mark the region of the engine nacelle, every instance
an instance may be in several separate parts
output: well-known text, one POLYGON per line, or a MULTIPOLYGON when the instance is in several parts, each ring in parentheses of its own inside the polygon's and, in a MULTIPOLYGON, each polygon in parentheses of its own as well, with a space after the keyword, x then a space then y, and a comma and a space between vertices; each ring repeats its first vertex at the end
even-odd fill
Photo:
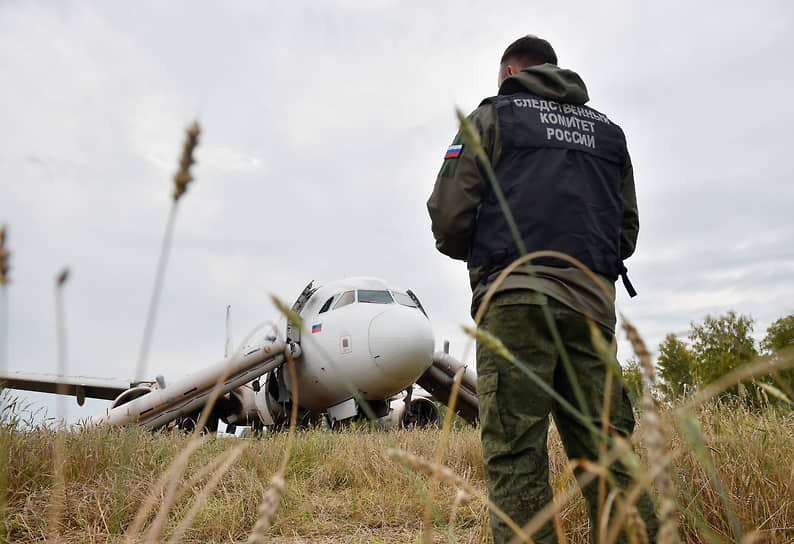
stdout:
POLYGON ((265 402, 264 397, 266 393, 262 391, 257 392, 248 386, 242 386, 230 392, 224 407, 224 413, 220 416, 224 422, 230 425, 234 425, 251 426, 255 428, 259 428, 273 424, 273 420, 265 402))
POLYGON ((139 385, 126 390, 119 394, 113 402, 111 408, 115 408, 149 393, 155 389, 154 386, 143 385, 139 385))
POLYGON ((410 404, 404 411, 401 418, 401 427, 410 427, 415 426, 419 427, 438 426, 440 422, 440 414, 437 405, 431 399, 420 397, 411 400, 410 404))
POLYGON ((264 385, 253 387, 249 385, 239 387, 231 391, 219 404, 221 420, 230 425, 241 426, 250 426, 260 429, 264 427, 279 427, 288 424, 289 414, 279 400, 289 400, 289 394, 280 382, 276 372, 270 372, 264 378, 264 385))

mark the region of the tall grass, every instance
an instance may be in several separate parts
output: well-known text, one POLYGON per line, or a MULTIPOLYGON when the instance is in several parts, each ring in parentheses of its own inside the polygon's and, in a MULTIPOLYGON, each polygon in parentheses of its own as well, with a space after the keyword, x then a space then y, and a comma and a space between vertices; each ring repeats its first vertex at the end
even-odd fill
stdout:
MULTIPOLYGON (((420 539, 424 500, 413 481, 430 486, 432 477, 420 471, 413 474, 383 456, 390 446, 424 459, 432 459, 441 430, 418 430, 389 432, 308 430, 297 434, 284 477, 286 484, 278 514, 273 518, 267 539, 277 542, 415 542, 420 539)), ((46 514, 55 480, 51 469, 55 434, 63 433, 65 464, 65 509, 59 526, 65 542, 116 541, 147 498, 154 483, 186 447, 191 438, 180 433, 151 433, 140 429, 88 428, 66 431, 41 427, 27 430, 5 417, 1 435, 8 444, 9 509, 5 521, 11 542, 36 542, 48 537, 46 514), (119 465, 128 432, 132 432, 135 444, 126 465, 119 465), (124 479, 126 500, 113 506, 117 484, 124 479), (111 524, 114 516, 122 520, 121 527, 111 524)), ((794 415, 771 408, 760 414, 740 403, 712 403, 695 412, 728 500, 745 534, 757 533, 763 542, 782 543, 794 540, 794 415)), ((183 533, 184 542, 221 542, 246 540, 258 517, 257 506, 267 490, 268 481, 281 467, 289 438, 281 433, 250 442, 212 492, 205 494, 191 525, 183 533)), ((673 431, 663 446, 673 460, 678 518, 683 542, 734 542, 719 490, 680 431, 673 431)), ((489 542, 487 507, 481 500, 472 500, 453 509, 458 494, 456 487, 443 482, 434 488, 433 542, 489 542)), ((203 467, 240 446, 237 440, 209 438, 195 451, 177 485, 183 493, 170 509, 163 528, 163 541, 172 535, 214 473, 201 473, 203 467)), ((449 432, 446 467, 481 496, 485 493, 477 428, 449 432)), ((589 525, 583 499, 575 491, 559 513, 562 527, 572 543, 588 542, 589 525)), ((549 436, 551 479, 556 496, 563 496, 577 485, 556 432, 549 436)), ((641 417, 636 437, 639 450, 645 450, 646 423, 641 417)), ((665 410, 661 417, 672 418, 673 411, 665 410)))
MULTIPOLYGON (((27 423, 12 396, 0 396, 0 450, 7 461, 1 469, 6 506, 0 531, 11 541, 179 542, 263 541, 296 542, 489 542, 488 512, 505 517, 486 497, 478 429, 454 429, 450 409, 441 430, 374 432, 369 428, 332 433, 315 429, 296 433, 298 398, 294 398, 290 432, 244 443, 200 435, 217 394, 217 388, 191 436, 168 432, 154 434, 131 425, 125 428, 51 427, 27 423)), ((529 541, 533 528, 552 518, 561 542, 587 542, 590 532, 584 501, 575 486, 599 478, 601 523, 597 530, 603 542, 614 542, 623 528, 634 542, 644 542, 644 528, 633 505, 638 495, 656 484, 664 522, 660 542, 729 542, 738 541, 793 542, 794 534, 794 415, 771 406, 759 413, 738 402, 731 405, 710 400, 716 393, 750 375, 770 372, 769 362, 760 361, 699 392, 685 404, 660 411, 651 397, 646 397, 633 445, 609 436, 606 416, 594 425, 579 392, 568 410, 605 444, 597 462, 567 460, 553 426, 548 441, 554 501, 523 529, 506 519, 521 541, 529 541), (607 468, 618 457, 636 468, 635 484, 622 497, 606 492, 607 468), (577 482, 572 468, 584 468, 577 482)), ((171 241, 177 202, 193 178, 189 171, 198 139, 198 125, 190 126, 176 173, 173 197, 136 372, 139 378, 144 373, 171 241)), ((532 379, 532 369, 509 354, 499 339, 475 330, 472 335, 516 364, 532 379)), ((654 370, 638 332, 623 320, 651 385, 654 370)), ((608 364, 615 364, 613 348, 596 334, 593 338, 608 364)), ((8 252, 0 239, 2 282, 4 302, 8 252)), ((524 256, 502 272, 497 284, 514 268, 548 251, 524 256)), ((301 320, 282 304, 282 309, 296 325, 301 320)), ((494 291, 486 295, 477 323, 494 291)), ((287 352, 289 372, 294 373, 294 362, 287 352)), ((580 266, 568 256, 552 254, 580 266)), ((496 191, 498 187, 490 170, 489 178, 496 191)), ((792 364, 791 356, 777 365, 792 364)))

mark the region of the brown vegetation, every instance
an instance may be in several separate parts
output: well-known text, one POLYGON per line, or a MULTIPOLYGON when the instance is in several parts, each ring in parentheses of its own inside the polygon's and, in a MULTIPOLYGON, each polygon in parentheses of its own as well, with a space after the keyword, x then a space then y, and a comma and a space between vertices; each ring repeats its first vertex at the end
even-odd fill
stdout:
MULTIPOLYGON (((381 433, 358 429, 339 432, 316 430, 297 433, 285 479, 284 495, 265 540, 279 542, 419 542, 426 497, 433 496, 433 541, 438 542, 486 542, 490 539, 487 523, 487 505, 478 499, 461 502, 457 488, 443 480, 429 491, 429 476, 385 455, 389 447, 411 453, 423 459, 432 459, 441 434, 440 430, 418 430, 381 433), (448 525, 457 498, 452 527, 448 525)), ((191 440, 181 433, 151 433, 141 429, 87 428, 60 432, 63 438, 65 491, 63 513, 57 530, 66 542, 118 542, 161 475, 191 440)), ((710 404, 698 414, 706 443, 729 504, 745 533, 764 542, 792 542, 794 536, 794 415, 771 410, 761 414, 738 405, 710 404)), ((259 516, 257 510, 288 446, 286 433, 251 440, 214 490, 203 497, 203 503, 182 539, 187 542, 245 541, 259 516)), ((40 542, 53 535, 46 521, 56 480, 52 468, 56 431, 44 428, 25 430, 5 420, 2 437, 8 447, 8 510, 4 519, 11 542, 40 542)), ((721 495, 708 471, 680 433, 674 432, 666 448, 673 456, 680 532, 684 542, 735 541, 721 495)), ((234 439, 210 438, 196 451, 179 483, 180 496, 168 514, 162 538, 170 537, 214 473, 201 470, 241 443, 234 439)), ((444 465, 482 494, 484 490, 478 433, 474 428, 451 432, 444 465)), ((571 542, 587 542, 588 521, 580 494, 561 509, 562 526, 571 542)), ((552 466, 551 480, 557 496, 576 485, 555 432, 549 438, 552 466)), ((642 449, 643 421, 636 436, 642 449)))

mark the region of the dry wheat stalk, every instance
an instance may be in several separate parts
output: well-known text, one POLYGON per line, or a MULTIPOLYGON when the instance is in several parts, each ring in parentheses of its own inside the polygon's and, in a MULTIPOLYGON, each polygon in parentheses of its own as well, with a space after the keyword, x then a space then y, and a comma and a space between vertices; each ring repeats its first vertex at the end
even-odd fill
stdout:
POLYGON ((618 498, 619 488, 613 488, 606 497, 603 504, 599 504, 599 517, 597 526, 598 542, 602 543, 607 541, 607 529, 609 528, 610 514, 613 510, 613 506, 618 498))
POLYGON ((186 467, 190 456, 202 445, 206 442, 207 437, 195 437, 190 440, 185 448, 180 454, 168 467, 151 488, 144 503, 139 507, 133 520, 121 540, 121 544, 131 544, 137 540, 146 520, 157 502, 161 496, 168 483, 175 479, 178 480, 186 467))
MULTIPOLYGON (((550 504, 539 512, 524 528, 525 533, 532 534, 544 523, 554 515, 562 505, 567 503, 570 499, 569 497, 559 502, 560 507, 555 503, 550 504)), ((500 340, 482 331, 468 329, 468 333, 476 336, 478 341, 502 357, 512 359, 512 356, 500 340)), ((602 457, 603 467, 608 466, 620 456, 630 451, 630 446, 616 443, 615 449, 607 455, 604 451, 602 457)), ((596 467, 600 465, 594 465, 585 467, 592 472, 579 480, 590 480, 595 477, 605 475, 605 469, 596 467)), ((608 529, 606 524, 602 524, 601 533, 608 529)), ((640 492, 636 492, 635 502, 640 497, 640 492)), ((661 459, 667 459, 669 464, 669 459, 662 454, 661 459)), ((675 525, 673 525, 673 532, 677 536, 675 525)), ((586 485, 586 481, 581 481, 580 486, 586 485)), ((676 509, 673 502, 673 515, 676 509)), ((666 468, 666 463, 661 467, 666 468)), ((672 482, 669 487, 672 489, 672 482)), ((667 473, 663 469, 661 472, 667 473)), ((669 473, 667 477, 669 482, 669 473)))
MULTIPOLYGON (((648 471, 636 474, 633 484, 623 493, 620 507, 612 518, 605 542, 610 544, 617 541, 622 530, 627 526, 631 511, 635 506, 642 493, 646 492, 659 477, 662 472, 667 472, 668 467, 672 464, 674 457, 665 452, 659 464, 650 466, 648 471)), ((621 447, 626 454, 634 455, 630 443, 615 436, 616 447, 621 447)), ((657 537, 657 542, 661 542, 657 537)))
MULTIPOLYGON (((65 425, 61 419, 64 415, 64 397, 67 393, 67 386, 59 381, 56 385, 56 391, 59 395, 56 401, 56 418, 59 422, 55 432, 55 440, 53 446, 53 465, 54 483, 52 493, 52 499, 48 507, 48 525, 51 540, 57 542, 61 541, 59 526, 66 500, 65 473, 65 425)), ((66 372, 66 343, 65 322, 63 298, 63 287, 69 276, 68 268, 64 268, 56 277, 55 286, 55 305, 57 366, 56 375, 63 376, 66 372)))
MULTIPOLYGON (((169 475, 165 489, 165 494, 159 510, 146 535, 145 541, 150 542, 158 542, 163 529, 167 520, 168 514, 171 508, 176 501, 178 496, 179 483, 187 467, 190 455, 181 455, 175 462, 170 465, 167 474, 169 475)), ((185 451, 195 451, 195 448, 204 443, 203 436, 194 433, 185 451)))
MULTIPOLYGON (((601 464, 582 464, 585 471, 577 477, 578 486, 569 486, 561 495, 545 506, 523 527, 524 534, 534 534, 550 519, 557 515, 561 509, 579 494, 579 490, 592 482, 598 476, 601 464), (596 469, 592 473, 590 469, 596 469)), ((626 441, 616 438, 614 446, 607 454, 603 462, 603 466, 609 466, 623 456, 632 453, 631 445, 626 441)), ((517 535, 511 540, 511 544, 522 542, 517 535)))
MULTIPOLYGON (((448 408, 442 429, 442 434, 435 452, 434 460, 433 464, 437 467, 441 467, 447 448, 457 397, 459 393, 459 389, 465 372, 465 367, 462 367, 456 372, 448 403, 448 408)), ((423 525, 426 529, 423 534, 423 540, 424 544, 432 544, 432 530, 426 530, 432 526, 432 495, 435 484, 438 480, 438 473, 435 471, 431 477, 431 481, 428 492, 429 493, 424 511, 423 520, 423 525)))
POLYGON ((181 155, 179 161, 179 167, 174 176, 174 190, 173 197, 174 201, 178 201, 181 196, 186 192, 187 186, 193 179, 189 169, 195 162, 193 155, 195 149, 198 143, 198 137, 200 133, 200 128, 198 122, 194 121, 186 130, 186 137, 181 155))
POLYGON ((564 529, 559 511, 559 509, 555 509, 553 519, 553 523, 556 535, 558 540, 558 544, 569 544, 569 541, 564 529))
POLYGON ((9 281, 8 273, 10 268, 9 263, 10 251, 5 248, 6 229, 6 225, 2 225, 0 228, 0 285, 5 286, 9 281))
MULTIPOLYGON (((607 342, 597 325, 588 317, 587 321, 590 331, 591 339, 600 359, 604 362, 608 370, 606 374, 603 399, 603 405, 601 415, 601 431, 602 437, 599 448, 599 459, 603 460, 607 453, 610 424, 610 417, 613 381, 613 373, 610 369, 613 364, 618 364, 615 360, 616 344, 613 336, 612 342, 607 342)), ((607 481, 610 476, 605 465, 599 474, 597 502, 597 508, 599 523, 598 531, 600 535, 606 531, 606 527, 609 517, 604 515, 605 510, 604 506, 607 493, 607 481)))
POLYGON ((452 504, 450 514, 448 526, 451 531, 454 528, 455 524, 457 510, 461 505, 469 502, 471 498, 463 489, 458 489, 452 504))
POLYGON ((98 511, 102 522, 106 532, 108 535, 112 534, 107 523, 106 518, 99 499, 98 493, 95 497, 96 502, 98 511))
POLYGON ((215 472, 210 480, 195 498, 190 508, 172 534, 167 544, 175 544, 181 541, 183 535, 206 502, 210 494, 216 488, 220 481, 240 456, 248 444, 244 443, 237 446, 229 450, 222 456, 224 460, 219 469, 215 472))
MULTIPOLYGON (((509 275, 520 266, 536 258, 547 257, 557 258, 568 262, 573 266, 579 269, 592 280, 594 284, 602 290, 610 301, 614 301, 614 294, 601 279, 579 260, 561 252, 546 250, 527 253, 523 249, 523 243, 518 236, 516 241, 523 256, 516 259, 501 271, 484 296, 475 315, 475 325, 479 327, 486 310, 497 290, 509 275)), ((573 386, 573 395, 576 400, 578 411, 589 419, 588 405, 580 386, 557 327, 548 305, 542 303, 540 307, 555 344, 559 352, 563 366, 573 386)), ((505 201, 503 209, 506 219, 510 220, 509 210, 505 201)), ((527 271, 534 277, 535 273, 532 266, 528 266, 527 271)), ((491 183, 496 191, 499 187, 494 178, 491 183)), ((483 164, 488 165, 487 159, 483 164)))
POLYGON ((479 325, 490 301, 495 294, 498 288, 512 272, 522 265, 536 258, 551 257, 567 261, 587 275, 607 296, 609 300, 614 300, 614 297, 604 282, 580 261, 566 254, 560 252, 548 250, 543 250, 529 253, 515 260, 502 270, 496 280, 493 282, 484 296, 475 316, 475 324, 479 325))
POLYGON ((302 319, 298 313, 293 310, 285 303, 277 297, 271 294, 271 300, 278 310, 282 313, 287 317, 288 321, 294 324, 304 332, 305 328, 302 319))
MULTIPOLYGON (((298 390, 295 363, 289 349, 285 350, 291 381, 293 385, 290 424, 289 432, 285 449, 278 472, 271 478, 270 487, 264 495, 263 500, 258 509, 258 518, 248 538, 248 544, 255 544, 264 543, 266 533, 269 529, 276 514, 285 488, 285 476, 295 438, 298 412, 298 390)), ((273 297, 274 302, 291 320, 294 316, 297 320, 292 322, 302 326, 302 322, 298 316, 277 299, 273 297)))
POLYGON ((259 516, 247 540, 248 544, 260 544, 265 542, 265 535, 271 525, 279 506, 285 487, 285 480, 282 474, 275 474, 270 481, 270 487, 264 496, 263 500, 258 509, 259 516))
MULTIPOLYGON (((174 496, 173 501, 174 504, 180 501, 189 490, 195 488, 199 483, 202 480, 210 474, 215 474, 225 459, 224 454, 220 454, 205 465, 197 470, 186 484, 182 486, 174 496)), ((156 496, 162 497, 163 491, 161 487, 156 496)), ((225 454, 229 454, 228 450, 225 454)), ((151 490, 155 490, 154 486, 151 490)))
POLYGON ((146 320, 135 376, 135 380, 142 380, 145 374, 148 354, 155 325, 156 315, 168 260, 175 224, 178 199, 187 191, 187 186, 193 179, 190 168, 194 162, 193 153, 198 143, 198 138, 200 131, 199 124, 195 120, 186 130, 186 137, 179 163, 178 169, 174 177, 173 201, 169 211, 158 263, 155 275, 155 279, 146 320))
MULTIPOLYGON (((201 446, 206 442, 209 437, 200 435, 202 431, 213 406, 219 395, 221 385, 228 375, 229 366, 227 366, 215 385, 193 432, 191 439, 180 455, 174 460, 151 488, 145 502, 138 510, 132 523, 125 533, 120 544, 130 544, 136 540, 156 502, 166 492, 159 511, 152 524, 147 535, 147 541, 157 540, 167 517, 168 512, 173 504, 181 498, 182 494, 178 492, 178 484, 187 466, 190 456, 201 446)), ((203 477, 210 468, 217 465, 219 461, 215 459, 196 474, 190 482, 194 482, 203 477)), ((255 327, 246 337, 240 345, 244 346, 255 333, 270 322, 264 322, 255 327)), ((235 353, 230 361, 239 356, 239 353, 235 353)))
POLYGON ((646 526, 640 516, 636 506, 631 506, 630 513, 626 523, 629 542, 632 544, 649 544, 646 526))
MULTIPOLYGON (((8 321, 8 306, 6 285, 9 283, 9 263, 10 251, 5 247, 6 229, 6 225, 0 225, 0 370, 5 371, 7 363, 8 321)), ((6 471, 0 471, 0 514, 5 513, 6 471)), ((0 536, 2 533, 3 528, 0 528, 0 536)), ((2 452, 5 459, 4 452, 2 452)))
POLYGON ((656 482, 659 492, 660 507, 659 512, 660 523, 658 539, 659 544, 666 544, 678 542, 676 494, 669 469, 669 457, 665 453, 662 423, 651 394, 652 388, 656 385, 655 372, 650 353, 647 348, 637 329, 621 314, 622 325, 633 348, 640 361, 646 384, 641 402, 644 424, 646 431, 646 443, 648 454, 648 461, 651 467, 658 468, 656 482))
POLYGON ((388 448, 385 454, 389 459, 403 463, 412 469, 430 476, 437 475, 439 481, 456 488, 461 489, 471 496, 477 498, 484 503, 489 505, 489 508, 513 530, 515 534, 521 537, 521 542, 533 543, 529 536, 505 513, 499 507, 493 503, 481 492, 475 488, 467 481, 445 466, 437 464, 407 452, 394 448, 388 448))

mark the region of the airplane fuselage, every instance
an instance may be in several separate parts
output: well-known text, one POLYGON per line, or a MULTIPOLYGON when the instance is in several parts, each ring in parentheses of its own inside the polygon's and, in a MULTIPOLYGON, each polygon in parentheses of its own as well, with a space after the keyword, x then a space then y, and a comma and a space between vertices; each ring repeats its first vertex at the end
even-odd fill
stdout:
MULTIPOLYGON (((356 394, 367 400, 380 400, 388 398, 411 385, 431 364, 434 345, 432 328, 417 299, 405 291, 392 288, 383 281, 375 278, 350 278, 329 283, 317 289, 299 312, 304 325, 300 340, 302 355, 296 366, 299 404, 306 409, 320 411, 351 398, 356 394)), ((295 386, 287 377, 285 386, 294 394, 295 386)))

